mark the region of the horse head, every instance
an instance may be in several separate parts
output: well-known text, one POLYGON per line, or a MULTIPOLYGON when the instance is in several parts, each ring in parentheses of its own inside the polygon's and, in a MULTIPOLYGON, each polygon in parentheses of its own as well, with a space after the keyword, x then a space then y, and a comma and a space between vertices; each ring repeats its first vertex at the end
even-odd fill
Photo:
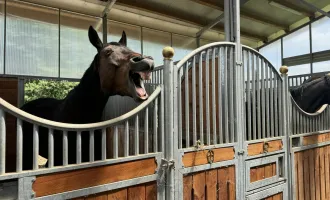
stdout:
POLYGON ((117 42, 112 42, 105 44, 103 44, 94 28, 90 25, 88 34, 91 44, 97 49, 97 53, 94 59, 95 64, 94 66, 99 76, 101 89, 105 94, 110 95, 130 96, 136 101, 144 101, 149 98, 144 86, 144 80, 149 80, 151 76, 151 72, 154 68, 154 62, 152 57, 143 55, 133 51, 127 47, 127 40, 125 32, 123 31, 121 39, 117 42))

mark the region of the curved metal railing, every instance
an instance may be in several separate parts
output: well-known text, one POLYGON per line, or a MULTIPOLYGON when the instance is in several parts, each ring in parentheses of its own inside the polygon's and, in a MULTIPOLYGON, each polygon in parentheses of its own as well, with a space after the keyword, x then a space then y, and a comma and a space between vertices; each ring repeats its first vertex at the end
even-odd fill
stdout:
POLYGON ((310 133, 327 130, 330 130, 330 106, 327 104, 322 105, 316 112, 312 113, 305 112, 305 111, 301 109, 290 95, 291 105, 291 109, 289 110, 290 114, 291 124, 291 131, 292 135, 294 135, 306 133, 310 133))
POLYGON ((56 151, 62 151, 63 162, 61 169, 64 169, 72 164, 82 164, 82 134, 89 134, 89 163, 94 163, 95 148, 101 148, 101 161, 123 157, 135 156, 150 153, 163 152, 164 146, 164 124, 163 126, 164 101, 162 93, 162 87, 158 86, 148 99, 132 110, 116 118, 96 123, 82 124, 73 124, 57 122, 38 117, 25 112, 0 98, 0 178, 4 179, 7 173, 5 168, 7 160, 6 157, 6 138, 12 138, 7 136, 6 127, 5 112, 17 118, 16 142, 17 146, 16 151, 16 169, 14 172, 19 173, 23 172, 23 133, 23 121, 33 124, 33 166, 32 170, 36 170, 40 168, 39 157, 39 128, 44 128, 48 129, 48 158, 46 158, 48 163, 48 169, 54 168, 54 152, 56 145, 54 142, 54 135, 58 134, 62 134, 62 141, 63 149, 56 149, 56 151), (76 162, 68 164, 68 135, 76 134, 76 162), (94 147, 94 135, 98 130, 101 135, 101 147, 98 146, 94 147), (131 127, 129 120, 134 118, 134 123, 131 127), (112 145, 111 149, 109 146, 109 141, 112 145), (143 117, 143 121, 139 120, 143 117))

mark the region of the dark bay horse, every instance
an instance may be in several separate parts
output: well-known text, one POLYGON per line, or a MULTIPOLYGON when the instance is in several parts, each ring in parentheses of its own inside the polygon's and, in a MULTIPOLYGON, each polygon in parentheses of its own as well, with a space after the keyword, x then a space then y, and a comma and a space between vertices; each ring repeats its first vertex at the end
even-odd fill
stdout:
POLYGON ((305 81, 300 85, 295 87, 290 88, 290 91, 291 95, 297 104, 302 109, 306 112, 313 113, 317 111, 322 105, 326 104, 330 104, 330 75, 328 74, 323 76, 314 78, 310 78, 305 81))
MULTIPOLYGON (((36 116, 50 120, 59 122, 79 124, 100 122, 102 119, 102 114, 109 97, 115 95, 128 96, 139 102, 144 101, 149 97, 145 89, 143 80, 149 79, 151 72, 154 68, 154 62, 152 57, 148 56, 144 56, 131 50, 127 46, 127 39, 124 31, 119 42, 112 42, 103 44, 94 28, 90 26, 88 33, 90 43, 98 50, 89 68, 85 72, 78 85, 70 91, 64 99, 40 98, 27 103, 21 107, 21 109, 36 116)), ((32 169, 33 153, 33 126, 29 123, 23 122, 23 170, 32 169)), ((62 165, 62 133, 54 130, 54 166, 62 165)), ((48 129, 41 127, 39 129, 39 155, 48 159, 48 129)), ((76 163, 76 134, 68 132, 68 164, 76 163)), ((84 132, 81 134, 82 150, 82 162, 89 162, 89 134, 84 132)), ((94 136, 95 156, 95 160, 101 160, 101 132, 95 132, 94 136)))

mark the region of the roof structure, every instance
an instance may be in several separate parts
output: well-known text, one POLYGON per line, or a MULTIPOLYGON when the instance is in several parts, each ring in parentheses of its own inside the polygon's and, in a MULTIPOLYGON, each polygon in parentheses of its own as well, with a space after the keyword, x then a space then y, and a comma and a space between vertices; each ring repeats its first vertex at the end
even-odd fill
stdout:
MULTIPOLYGON (((220 41, 224 40, 224 0, 143 0, 109 0, 114 2, 108 14, 108 19, 119 21, 131 24, 194 37, 200 37, 206 40, 213 41, 220 41)), ((323 15, 316 9, 321 9, 326 12, 330 12, 330 4, 329 0, 241 0, 241 39, 243 44, 256 48, 260 47, 280 37, 293 31, 297 28, 316 19, 323 15)), ((42 4, 96 16, 101 16, 106 5, 109 4, 107 0, 50 0, 45 1, 41 0, 27 0, 33 3, 42 4)))

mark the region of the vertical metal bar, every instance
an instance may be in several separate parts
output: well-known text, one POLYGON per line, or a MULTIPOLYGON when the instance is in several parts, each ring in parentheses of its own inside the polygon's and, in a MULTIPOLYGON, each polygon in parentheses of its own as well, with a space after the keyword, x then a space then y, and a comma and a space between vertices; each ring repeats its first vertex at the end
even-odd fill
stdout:
POLYGON ((102 148, 101 146, 102 150, 102 154, 101 157, 102 155, 102 160, 106 160, 106 152, 107 146, 106 148, 107 144, 106 146, 107 142, 106 137, 106 128, 102 129, 102 148))
POLYGON ((205 65, 206 71, 205 69, 206 76, 205 80, 206 88, 206 107, 206 138, 207 136, 206 140, 207 144, 208 145, 212 144, 210 142, 210 107, 209 102, 210 104, 209 85, 210 81, 209 76, 209 49, 207 49, 206 52, 206 58, 205 65))
MULTIPOLYGON (((225 67, 224 65, 224 96, 223 94, 224 100, 224 127, 225 141, 223 142, 228 143, 229 141, 229 121, 228 116, 229 118, 228 110, 229 112, 228 105, 229 107, 228 98, 228 78, 228 74, 229 69, 228 64, 228 48, 226 45, 225 49, 224 58, 225 67)), ((230 76, 229 79, 230 81, 230 76)))
POLYGON ((158 110, 158 98, 156 98, 154 102, 156 103, 154 103, 153 120, 154 126, 153 131, 153 135, 154 139, 153 137, 154 146, 153 144, 154 148, 154 152, 157 152, 159 147, 158 146, 158 133, 157 129, 158 125, 158 120, 157 116, 158 110))
POLYGON ((38 126, 34 124, 33 127, 33 170, 37 170, 38 168, 38 164, 39 148, 39 137, 38 126))
POLYGON ((1 108, 0 110, 0 175, 5 174, 6 158, 6 131, 5 114, 4 112, 1 108))
POLYGON ((203 67, 202 62, 203 58, 202 55, 203 55, 201 51, 199 59, 199 85, 198 83, 199 92, 198 97, 199 95, 199 117, 200 135, 200 140, 201 144, 204 144, 204 140, 203 121, 203 87, 203 73, 202 75, 203 67))
POLYGON ((113 138, 113 158, 116 159, 118 158, 118 126, 115 126, 113 138))
POLYGON ((256 79, 255 58, 254 54, 251 54, 252 69, 251 74, 252 72, 252 122, 253 138, 254 140, 257 139, 257 125, 256 120, 257 122, 256 107, 256 79))
POLYGON ((54 165, 54 144, 53 129, 49 129, 48 132, 48 168, 52 168, 54 165))
POLYGON ((310 56, 310 62, 311 74, 313 74, 313 56, 312 52, 313 52, 312 46, 313 48, 312 43, 313 43, 312 40, 312 26, 311 24, 307 25, 309 26, 309 42, 310 46, 309 44, 310 50, 310 54, 309 52, 310 56))
POLYGON ((76 135, 76 141, 77 139, 76 146, 76 160, 77 164, 79 164, 82 162, 82 158, 81 151, 82 153, 81 149, 82 151, 81 144, 81 133, 79 130, 76 135))
MULTIPOLYGON (((262 138, 265 138, 266 136, 266 126, 265 119, 266 115, 265 100, 265 71, 264 73, 265 64, 262 59, 261 62, 261 109, 262 117, 261 115, 262 124, 261 122, 262 128, 262 138)), ((260 60, 260 57, 259 58, 260 60)))
POLYGON ((260 84, 261 82, 260 67, 260 60, 259 60, 257 55, 255 55, 256 60, 256 64, 257 70, 256 69, 257 77, 256 83, 257 97, 257 115, 258 135, 258 139, 261 139, 262 137, 262 132, 261 128, 262 126, 261 117, 262 119, 261 113, 262 115, 261 108, 261 97, 260 90, 262 89, 260 84))
MULTIPOLYGON (((230 133, 231 138, 228 138, 228 142, 233 142, 233 138, 235 133, 235 129, 234 114, 235 105, 234 94, 234 89, 236 85, 234 85, 234 78, 235 74, 234 70, 236 70, 236 68, 235 67, 231 67, 235 65, 234 62, 233 48, 229 48, 229 62, 228 60, 229 66, 229 106, 229 115, 230 129, 229 133, 230 133)), ((239 78, 241 78, 240 76, 239 78)))
POLYGON ((144 152, 146 155, 149 151, 149 134, 148 130, 149 132, 149 127, 148 123, 149 117, 148 118, 149 111, 148 106, 145 110, 144 125, 144 152))
POLYGON ((68 135, 67 131, 63 131, 63 152, 62 150, 63 154, 63 166, 69 165, 68 164, 68 137, 67 133, 68 135))
POLYGON ((230 41, 230 32, 231 34, 230 27, 230 11, 229 11, 230 9, 229 0, 224 0, 224 13, 225 17, 224 15, 225 25, 225 39, 226 41, 230 41))
POLYGON ((250 82, 250 53, 248 52, 246 52, 247 56, 246 57, 246 63, 245 67, 247 71, 246 86, 246 91, 247 101, 246 99, 247 107, 247 111, 246 115, 247 119, 247 129, 248 137, 245 139, 250 140, 254 139, 253 138, 252 135, 251 118, 252 120, 251 113, 251 99, 250 82))
MULTIPOLYGON (((165 105, 164 100, 165 102, 164 95, 164 86, 162 86, 162 91, 160 95, 161 95, 160 100, 160 129, 161 139, 160 143, 161 147, 160 146, 160 151, 163 152, 165 151, 165 123, 164 119, 165 115, 164 106, 165 105)), ((156 152, 158 149, 159 148, 156 148, 156 152)), ((157 131, 155 135, 157 136, 157 131)), ((156 141, 156 146, 157 144, 157 139, 156 141)))
POLYGON ((124 140, 124 157, 130 156, 129 155, 129 123, 128 119, 125 123, 125 127, 124 140))
POLYGON ((223 143, 223 133, 224 135, 223 128, 223 123, 222 116, 223 110, 222 97, 223 99, 222 90, 222 82, 221 84, 222 79, 221 68, 222 70, 221 63, 221 56, 222 58, 221 49, 223 48, 219 47, 218 54, 218 97, 217 95, 218 101, 218 109, 219 123, 218 121, 219 127, 219 131, 218 129, 219 135, 219 142, 220 144, 223 143))
POLYGON ((17 153, 16 162, 16 172, 20 172, 22 171, 22 167, 23 147, 23 141, 22 124, 22 120, 17 118, 17 148, 16 155, 17 153))
POLYGON ((107 42, 107 14, 104 14, 102 17, 102 22, 103 28, 102 32, 103 34, 102 33, 103 37, 103 43, 106 44, 107 42))
MULTIPOLYGON (((182 119, 183 117, 182 112, 183 114, 182 99, 181 82, 182 81, 179 81, 179 84, 177 85, 178 89, 177 88, 178 94, 178 100, 177 105, 178 113, 178 138, 179 136, 178 147, 181 148, 182 148, 182 141, 183 135, 182 128, 183 130, 182 123, 182 119)), ((181 80, 181 73, 183 69, 187 64, 187 61, 183 66, 183 67, 178 70, 178 80, 180 80, 181 80)), ((187 121, 184 122, 187 123, 187 121)), ((185 90, 187 90, 186 88, 185 90)))
POLYGON ((276 137, 279 135, 278 124, 278 86, 279 88, 278 82, 279 82, 278 78, 274 73, 274 90, 273 88, 274 94, 274 108, 275 106, 274 115, 275 119, 274 128, 274 134, 275 132, 274 136, 276 137))
POLYGON ((139 154, 139 118, 138 113, 135 117, 135 127, 134 132, 135 130, 134 137, 134 154, 137 155, 139 154))
POLYGON ((193 145, 195 145, 197 140, 197 129, 196 108, 197 108, 196 103, 196 56, 193 57, 192 70, 192 100, 193 104, 192 108, 193 116, 193 145))
POLYGON ((283 124, 281 119, 283 115, 282 111, 283 103, 283 89, 284 91, 283 84, 283 79, 279 79, 281 80, 278 80, 278 91, 279 103, 278 107, 279 107, 278 111, 279 111, 278 115, 279 119, 279 135, 282 136, 283 132, 283 124))
POLYGON ((89 158, 90 162, 93 162, 94 160, 94 131, 90 131, 89 134, 89 158))
POLYGON ((268 123, 270 124, 270 133, 271 137, 274 137, 275 136, 274 131, 274 123, 275 125, 274 117, 275 119, 274 114, 274 88, 273 84, 274 82, 273 71, 270 67, 269 71, 270 73, 270 88, 269 86, 270 92, 270 119, 268 123))
POLYGON ((58 9, 58 76, 60 79, 61 75, 61 54, 60 56, 61 52, 61 47, 60 49, 61 45, 61 13, 62 9, 58 9))
MULTIPOLYGON (((187 149, 190 145, 190 140, 189 133, 190 135, 189 125, 190 125, 189 121, 190 117, 189 106, 189 72, 189 68, 188 61, 185 66, 185 74, 184 78, 185 82, 185 99, 184 97, 185 105, 185 122, 186 128, 185 126, 186 132, 186 147, 187 149)), ((179 145, 182 143, 180 142, 179 144, 179 145)), ((180 146, 178 147, 181 148, 180 146)), ((179 85, 181 85, 180 83, 179 85)), ((180 141, 180 138, 179 140, 180 141)))
MULTIPOLYGON (((213 121, 212 119, 213 131, 213 144, 217 144, 217 134, 216 114, 217 105, 216 104, 216 92, 215 87, 216 83, 215 74, 216 76, 215 63, 215 59, 216 53, 215 55, 216 50, 214 47, 212 50, 212 73, 211 71, 212 77, 212 115, 213 121)), ((221 78, 219 77, 218 77, 219 79, 221 78)), ((220 59, 219 57, 218 59, 220 59)))
MULTIPOLYGON (((266 137, 269 138, 270 136, 270 126, 271 122, 270 117, 270 102, 269 95, 270 91, 269 82, 270 82, 269 77, 269 71, 270 71, 268 63, 265 63, 265 70, 266 76, 265 78, 266 82, 265 86, 266 98, 265 106, 266 122, 266 137)), ((264 59, 263 62, 266 62, 264 59)))

